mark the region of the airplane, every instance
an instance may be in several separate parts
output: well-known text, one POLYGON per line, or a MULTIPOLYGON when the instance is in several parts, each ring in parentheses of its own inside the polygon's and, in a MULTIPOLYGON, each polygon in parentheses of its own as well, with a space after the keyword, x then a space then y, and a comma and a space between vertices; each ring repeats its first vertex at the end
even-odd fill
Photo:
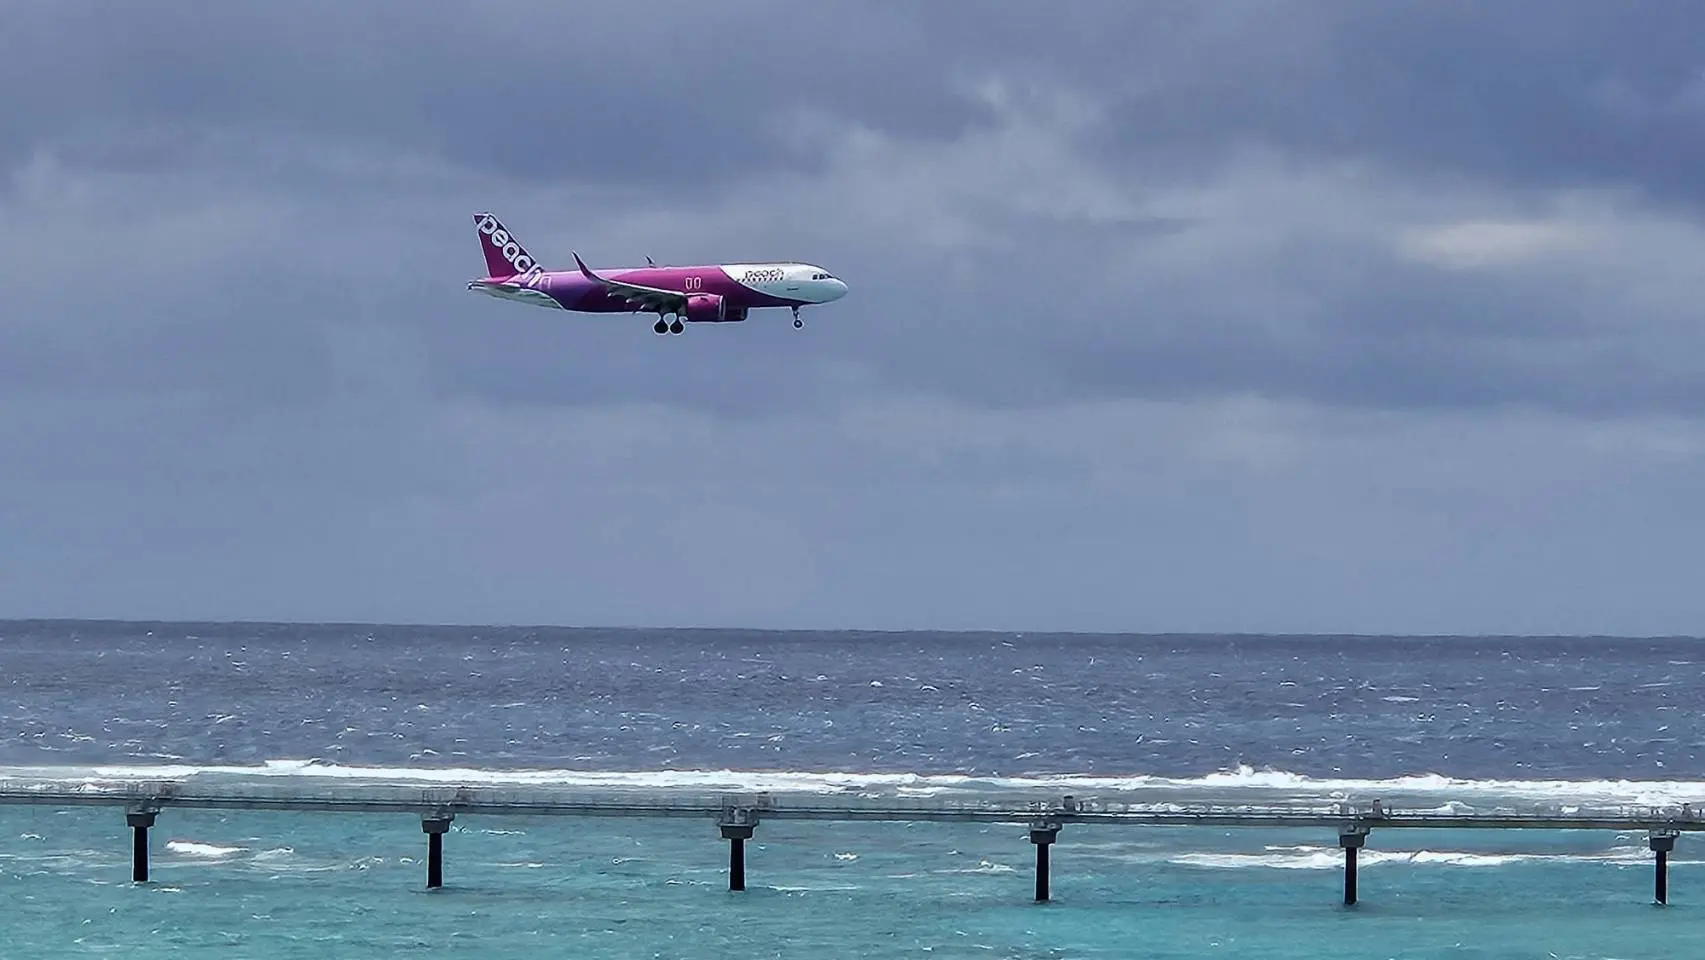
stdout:
POLYGON ((494 215, 486 212, 473 214, 489 275, 467 283, 470 291, 547 308, 594 313, 656 313, 655 334, 681 334, 687 323, 742 322, 753 308, 791 307, 795 328, 801 328, 800 307, 837 301, 849 291, 846 283, 819 266, 794 261, 658 267, 647 257, 648 266, 595 272, 574 252, 575 270, 545 270, 494 215))

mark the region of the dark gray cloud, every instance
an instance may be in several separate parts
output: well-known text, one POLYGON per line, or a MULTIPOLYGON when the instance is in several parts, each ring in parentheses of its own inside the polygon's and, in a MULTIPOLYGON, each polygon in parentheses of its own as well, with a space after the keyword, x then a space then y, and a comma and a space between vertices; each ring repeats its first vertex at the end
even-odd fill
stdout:
POLYGON ((1674 631, 1705 614, 1687 580, 1705 456, 1699 142, 1705 93, 1695 14, 1677 5, 1397 3, 987 3, 976 10, 908 2, 675 4, 393 3, 211 6, 171 1, 136 10, 90 2, 3 5, 0 109, 0 615, 221 616, 1138 629, 1674 631), (536 253, 558 263, 574 248, 598 264, 800 257, 852 278, 853 294, 794 332, 782 316, 660 340, 640 321, 558 315, 469 296, 462 281, 480 268, 469 212, 497 209, 536 253))
POLYGON ((99 2, 20 7, 12 15, 21 26, 0 42, 0 75, 11 89, 50 88, 52 96, 7 98, 0 123, 27 136, 4 141, 14 151, 36 136, 62 143, 79 160, 116 165, 171 164, 208 128, 267 138, 299 137, 360 142, 437 155, 495 175, 530 180, 575 179, 697 185, 784 158, 772 143, 776 120, 801 107, 818 107, 908 136, 950 137, 980 111, 939 84, 915 84, 917 66, 930 62, 932 40, 898 11, 848 7, 808 15, 779 0, 745 0, 712 8, 682 3, 557 5, 509 1, 482 5, 385 2, 355 6, 326 0, 284 6, 235 8, 172 0, 144 11, 119 12, 99 2))
POLYGON ((1671 3, 1590 4, 1427 2, 1282 4, 1230 2, 1195 11, 1171 4, 1087 0, 1068 9, 1012 4, 979 14, 899 2, 822 5, 810 14, 779 0, 747 0, 710 9, 687 4, 467 5, 382 2, 355 7, 326 0, 276 7, 215 7, 176 0, 131 13, 93 2, 12 6, 0 72, 9 89, 42 91, 0 104, 9 152, 46 137, 88 161, 123 166, 170 164, 208 128, 266 137, 334 138, 434 154, 508 177, 700 185, 767 165, 805 161, 776 148, 775 128, 792 110, 813 109, 910 138, 943 140, 994 120, 959 87, 989 74, 1102 91, 1112 103, 1111 144, 1174 160, 1182 171, 1232 145, 1256 139, 1316 156, 1366 155, 1431 174, 1453 171, 1527 187, 1616 182, 1697 198, 1701 88, 1694 37, 1705 15, 1671 3))

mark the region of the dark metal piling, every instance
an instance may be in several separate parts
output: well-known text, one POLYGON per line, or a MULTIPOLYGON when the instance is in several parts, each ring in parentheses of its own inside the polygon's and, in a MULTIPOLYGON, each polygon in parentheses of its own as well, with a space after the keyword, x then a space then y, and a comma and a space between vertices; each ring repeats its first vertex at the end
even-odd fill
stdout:
POLYGON ((423 818, 422 823, 422 830, 428 837, 427 889, 435 889, 443 887, 443 837, 447 833, 454 818, 452 814, 446 813, 423 818))
POLYGON ((1657 905, 1667 905, 1667 878, 1668 856, 1674 848, 1678 834, 1674 831, 1656 831, 1649 832, 1649 845, 1655 856, 1655 901, 1657 905))
POLYGON ((1339 839, 1340 845, 1345 851, 1344 894, 1344 905, 1355 905, 1358 896, 1357 881, 1358 850, 1365 845, 1368 833, 1367 828, 1357 827, 1341 830, 1339 839))
POLYGON ((724 824, 720 826, 722 838, 729 840, 729 891, 743 891, 745 887, 745 851, 744 842, 754 835, 755 829, 753 825, 738 825, 724 824))
POLYGON ((1060 828, 1057 823, 1047 822, 1038 822, 1031 826, 1029 837, 1036 851, 1035 902, 1047 902, 1050 898, 1050 848, 1057 838, 1060 828))
POLYGON ((127 823, 132 831, 132 865, 133 883, 147 883, 149 879, 149 830, 155 824, 156 812, 149 810, 134 810, 126 813, 127 823))
POLYGON ((741 891, 745 890, 745 841, 753 837, 758 820, 757 811, 751 808, 730 804, 721 811, 718 821, 721 836, 729 842, 729 891, 741 891))

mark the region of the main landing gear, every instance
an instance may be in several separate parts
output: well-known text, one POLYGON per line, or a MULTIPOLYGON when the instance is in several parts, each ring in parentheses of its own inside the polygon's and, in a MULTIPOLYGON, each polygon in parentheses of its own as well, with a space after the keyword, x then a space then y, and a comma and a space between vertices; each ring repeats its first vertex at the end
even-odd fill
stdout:
POLYGON ((798 329, 803 327, 803 320, 799 317, 800 308, 797 306, 792 307, 793 319, 793 326, 798 329))
POLYGON ((684 325, 678 317, 671 322, 667 322, 660 316, 653 326, 654 333, 659 335, 668 334, 681 334, 684 329, 684 325))

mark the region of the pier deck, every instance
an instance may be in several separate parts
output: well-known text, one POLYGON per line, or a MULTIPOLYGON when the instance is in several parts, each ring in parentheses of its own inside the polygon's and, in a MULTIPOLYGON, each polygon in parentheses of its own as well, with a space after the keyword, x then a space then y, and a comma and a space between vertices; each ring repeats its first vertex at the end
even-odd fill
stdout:
POLYGON ((1705 831, 1705 809, 1700 805, 1586 808, 1562 804, 1465 812, 1409 811, 1379 802, 1285 803, 1176 803, 1061 796, 1038 799, 1010 797, 891 797, 850 794, 721 792, 534 787, 443 786, 294 777, 288 783, 135 781, 69 785, 62 781, 0 780, 0 805, 116 806, 157 811, 170 808, 435 815, 720 818, 733 809, 761 819, 921 822, 1104 824, 1273 828, 1490 829, 1705 831))
POLYGON ((0 780, 0 806, 25 804, 56 807, 121 806, 133 831, 133 880, 147 882, 148 832, 161 812, 174 808, 330 813, 408 814, 418 816, 429 841, 428 887, 442 886, 442 840, 456 816, 697 818, 713 822, 730 845, 730 890, 744 890, 744 843, 763 820, 1003 823, 1027 826, 1037 857, 1036 900, 1048 900, 1049 848, 1066 825, 1316 829, 1336 831, 1345 856, 1345 904, 1356 903, 1356 856, 1375 829, 1645 831, 1656 861, 1655 902, 1667 903, 1667 860, 1680 833, 1705 831, 1705 812, 1697 805, 1591 808, 1562 804, 1497 809, 1406 809, 1380 801, 1296 802, 1179 802, 1119 795, 1115 798, 1060 796, 1041 798, 1008 795, 909 797, 840 793, 699 792, 664 789, 645 791, 575 787, 453 786, 291 776, 272 781, 206 779, 154 781, 0 780))

